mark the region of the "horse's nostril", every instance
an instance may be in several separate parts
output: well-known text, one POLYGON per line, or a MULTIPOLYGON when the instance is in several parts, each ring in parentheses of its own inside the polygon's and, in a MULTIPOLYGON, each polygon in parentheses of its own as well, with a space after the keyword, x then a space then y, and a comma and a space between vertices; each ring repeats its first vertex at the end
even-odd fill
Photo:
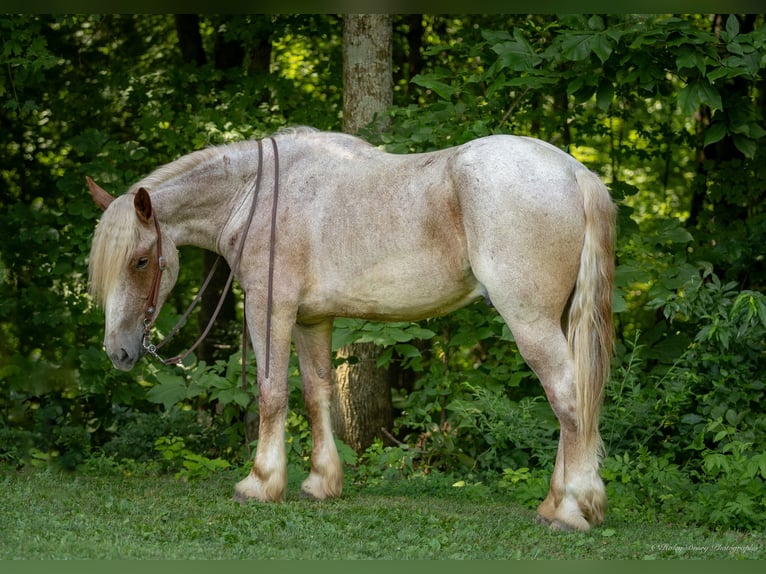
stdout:
POLYGON ((127 350, 123 348, 119 348, 111 353, 110 357, 112 361, 115 366, 126 363, 129 359, 129 354, 127 350))
POLYGON ((126 349, 121 347, 110 352, 109 356, 114 367, 120 370, 129 371, 134 366, 136 359, 136 355, 131 353, 126 349))

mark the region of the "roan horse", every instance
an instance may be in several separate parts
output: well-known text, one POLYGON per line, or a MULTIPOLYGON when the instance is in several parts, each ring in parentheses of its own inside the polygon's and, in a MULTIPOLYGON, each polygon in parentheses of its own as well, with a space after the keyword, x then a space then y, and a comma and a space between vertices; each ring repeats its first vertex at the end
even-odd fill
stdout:
POLYGON ((602 521, 607 501, 599 470, 602 445, 597 423, 614 342, 611 311, 614 259, 615 208, 605 184, 579 162, 550 144, 531 138, 495 135, 429 154, 391 155, 349 135, 299 129, 269 137, 270 143, 247 141, 197 151, 161 167, 131 187, 125 195, 114 198, 88 178, 93 199, 104 211, 94 235, 89 262, 91 294, 105 309, 105 348, 115 368, 129 370, 146 353, 146 333, 178 277, 179 263, 176 246, 193 245, 221 254, 230 264, 247 298, 246 321, 256 357, 260 424, 259 439, 252 472, 235 486, 238 500, 281 501, 286 489, 285 419, 288 406, 287 374, 292 337, 296 342, 313 442, 310 474, 302 485, 303 493, 319 500, 342 494, 342 469, 332 436, 329 407, 331 396, 331 333, 334 316, 387 320, 417 320, 451 311, 487 296, 512 331, 521 354, 539 378, 560 425, 560 438, 549 493, 538 509, 539 519, 555 528, 586 530, 602 521), (264 181, 254 212, 250 213, 258 178, 264 181))

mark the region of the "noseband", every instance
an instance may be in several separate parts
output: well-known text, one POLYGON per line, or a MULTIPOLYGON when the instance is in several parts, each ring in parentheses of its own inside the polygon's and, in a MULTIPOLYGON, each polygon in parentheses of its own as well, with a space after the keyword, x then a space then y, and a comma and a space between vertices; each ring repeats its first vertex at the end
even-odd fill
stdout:
MULTIPOLYGON (((235 272, 241 261, 245 243, 255 212, 261 182, 263 158, 262 141, 258 139, 258 165, 256 179, 253 185, 253 199, 237 253, 232 263, 230 272, 218 303, 204 331, 190 348, 179 355, 166 359, 161 358, 157 351, 171 339, 184 324, 209 284, 221 259, 219 255, 194 299, 178 322, 158 345, 151 344, 151 332, 157 318, 157 308, 162 274, 167 265, 162 248, 162 236, 160 224, 156 212, 153 216, 157 235, 157 265, 144 315, 144 326, 142 340, 142 348, 164 365, 179 364, 200 345, 211 329, 221 309, 235 272)), ((269 138, 272 142, 275 168, 270 237, 266 327, 266 353, 265 376, 269 377, 270 339, 273 292, 273 276, 276 230, 277 205, 279 190, 279 160, 277 143, 273 138, 269 138)), ((243 390, 246 386, 245 375, 245 356, 247 343, 246 336, 246 314, 243 313, 242 348, 242 364, 243 390)))

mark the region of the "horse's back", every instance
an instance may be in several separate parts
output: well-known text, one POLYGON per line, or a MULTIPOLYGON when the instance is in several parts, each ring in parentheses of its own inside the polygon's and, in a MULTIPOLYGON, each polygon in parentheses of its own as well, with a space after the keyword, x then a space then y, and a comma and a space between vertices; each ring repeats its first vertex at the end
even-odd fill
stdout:
POLYGON ((312 134, 316 156, 303 158, 293 180, 302 199, 296 209, 303 213, 293 232, 305 238, 303 264, 313 284, 304 308, 307 314, 323 314, 334 305, 340 308, 339 314, 383 318, 418 318, 455 309, 485 292, 485 283, 508 280, 509 275, 520 274, 533 278, 538 269, 553 261, 570 277, 577 264, 584 225, 581 198, 574 175, 582 166, 565 153, 536 139, 511 136, 491 136, 437 152, 404 155, 386 153, 357 139, 339 134, 312 134))
POLYGON ((447 312, 480 295, 468 261, 462 215, 448 167, 454 149, 422 154, 390 154, 343 134, 312 134, 298 164, 301 168, 295 175, 292 192, 295 206, 292 228, 295 235, 303 238, 304 254, 301 264, 311 284, 301 310, 307 316, 329 313, 331 307, 337 307, 337 315, 400 319, 424 317, 447 312))

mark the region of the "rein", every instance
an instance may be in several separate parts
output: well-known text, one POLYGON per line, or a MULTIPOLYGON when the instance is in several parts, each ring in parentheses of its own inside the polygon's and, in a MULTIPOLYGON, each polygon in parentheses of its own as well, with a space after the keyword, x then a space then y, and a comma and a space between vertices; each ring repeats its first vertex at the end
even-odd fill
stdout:
MULTIPOLYGON (((190 348, 182 353, 165 360, 156 352, 171 339, 184 324, 209 284, 222 258, 219 254, 199 291, 183 315, 163 340, 157 345, 151 344, 151 332, 156 320, 156 313, 162 274, 167 264, 162 249, 162 235, 158 216, 154 213, 154 219, 157 236, 157 250, 158 266, 153 279, 148 305, 145 311, 142 347, 152 356, 164 365, 179 364, 198 347, 208 334, 218 316, 234 276, 235 269, 240 265, 245 243, 254 216, 261 183, 263 158, 262 141, 258 139, 258 167, 256 179, 253 186, 253 198, 238 250, 218 303, 204 331, 190 348)), ((267 304, 266 327, 266 353, 265 376, 269 377, 269 370, 271 338, 271 318, 273 302, 273 279, 279 183, 279 160, 277 143, 273 138, 269 138, 272 143, 275 167, 270 236, 267 304)), ((247 321, 246 310, 243 314, 242 345, 242 387, 246 391, 246 373, 247 321)))

